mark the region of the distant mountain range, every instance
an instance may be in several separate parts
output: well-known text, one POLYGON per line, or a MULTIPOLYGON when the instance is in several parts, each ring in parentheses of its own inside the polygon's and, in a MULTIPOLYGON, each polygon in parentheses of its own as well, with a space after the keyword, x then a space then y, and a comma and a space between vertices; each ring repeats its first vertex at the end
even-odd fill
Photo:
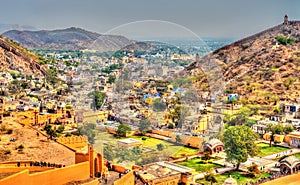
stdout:
MULTIPOLYGON (((278 101, 289 101, 296 102, 300 97, 300 21, 289 21, 233 43, 220 48, 194 62, 187 67, 185 71, 190 75, 196 77, 198 82, 203 82, 204 75, 208 81, 208 85, 211 91, 216 94, 226 92, 239 94, 243 101, 253 104, 269 105, 278 101)), ((202 84, 198 84, 200 88, 202 84)))
POLYGON ((101 52, 108 51, 115 51, 133 43, 133 41, 123 36, 115 35, 105 35, 92 32, 79 28, 71 27, 71 28, 56 30, 46 31, 48 30, 34 31, 26 31, 14 30, 8 31, 2 34, 4 36, 14 40, 18 42, 22 45, 30 49, 37 49, 60 50, 82 50, 87 49, 101 51, 101 52))
POLYGON ((26 25, 12 24, 6 24, 0 23, 0 34, 1 34, 7 31, 12 30, 28 30, 33 31, 38 30, 35 27, 26 25))

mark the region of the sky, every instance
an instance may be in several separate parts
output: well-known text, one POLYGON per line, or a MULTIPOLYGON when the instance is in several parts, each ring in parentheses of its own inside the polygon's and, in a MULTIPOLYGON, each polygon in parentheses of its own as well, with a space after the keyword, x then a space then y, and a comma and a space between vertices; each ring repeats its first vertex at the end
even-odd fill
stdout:
POLYGON ((60 29, 70 27, 78 27, 99 33, 120 34, 133 38, 144 37, 175 37, 183 35, 187 37, 218 37, 241 38, 258 32, 281 23, 285 14, 288 14, 290 20, 300 20, 300 0, 18 0, 0 0, 1 5, 0 18, 0 23, 9 24, 16 24, 33 26, 39 29, 60 29))

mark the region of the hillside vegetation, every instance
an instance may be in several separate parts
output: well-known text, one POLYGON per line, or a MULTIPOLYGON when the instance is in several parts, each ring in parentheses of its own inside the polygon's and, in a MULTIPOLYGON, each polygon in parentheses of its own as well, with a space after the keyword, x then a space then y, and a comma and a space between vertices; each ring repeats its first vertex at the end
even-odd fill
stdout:
MULTIPOLYGON (((205 56, 189 65, 186 69, 189 75, 196 76, 204 73, 209 82, 210 90, 221 90, 228 93, 238 93, 243 103, 259 104, 264 105, 270 105, 275 104, 279 101, 295 101, 299 98, 300 86, 300 22, 290 20, 288 24, 281 24, 254 35, 225 46, 205 56), (222 90, 222 85, 225 87, 222 90), (219 70, 220 73, 215 72, 219 70)), ((204 80, 197 80, 200 82, 204 80)))

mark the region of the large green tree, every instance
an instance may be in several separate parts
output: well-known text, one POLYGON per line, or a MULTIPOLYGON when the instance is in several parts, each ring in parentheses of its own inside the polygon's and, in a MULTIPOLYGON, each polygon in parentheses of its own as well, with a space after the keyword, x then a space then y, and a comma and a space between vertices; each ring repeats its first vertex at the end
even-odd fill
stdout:
POLYGON ((232 126, 234 127, 229 127, 224 133, 223 140, 224 138, 224 145, 225 151, 227 155, 227 160, 230 162, 236 163, 236 169, 238 170, 240 163, 246 162, 249 155, 250 156, 254 156, 259 150, 255 142, 259 137, 252 129, 246 126, 232 126))

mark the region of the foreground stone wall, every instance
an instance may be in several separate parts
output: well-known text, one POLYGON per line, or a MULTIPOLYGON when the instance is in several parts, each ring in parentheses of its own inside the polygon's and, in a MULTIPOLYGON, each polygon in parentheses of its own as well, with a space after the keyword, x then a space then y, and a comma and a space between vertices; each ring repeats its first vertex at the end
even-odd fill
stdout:
POLYGON ((77 181, 89 179, 90 175, 89 162, 84 162, 77 164, 73 165, 62 168, 55 169, 42 172, 35 173, 33 174, 29 174, 29 170, 27 169, 16 174, 10 176, 6 178, 0 180, 0 184, 3 185, 11 185, 15 184, 22 185, 51 185, 64 184, 71 181, 77 181))
POLYGON ((128 173, 123 176, 119 179, 114 182, 114 185, 134 185, 135 183, 135 177, 133 173, 133 171, 132 171, 128 173))

